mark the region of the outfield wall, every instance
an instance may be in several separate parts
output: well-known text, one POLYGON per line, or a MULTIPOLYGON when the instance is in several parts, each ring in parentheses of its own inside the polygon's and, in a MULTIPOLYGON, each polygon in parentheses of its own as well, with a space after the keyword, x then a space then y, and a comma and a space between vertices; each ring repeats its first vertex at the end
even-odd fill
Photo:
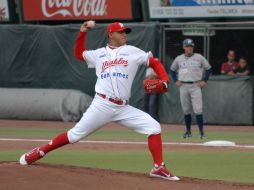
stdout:
POLYGON ((92 97, 81 92, 76 90, 46 89, 31 89, 23 88, 19 89, 13 88, 0 88, 0 119, 11 119, 34 120, 51 120, 74 121, 78 121, 81 116, 82 116, 84 111, 88 108, 92 101, 92 97))
MULTIPOLYGON (((9 88, 35 88, 58 89, 74 89, 79 90, 91 96, 94 96, 94 88, 96 80, 95 69, 88 69, 86 64, 75 59, 73 55, 74 42, 79 31, 80 24, 73 24, 71 25, 50 26, 32 25, 0 25, 0 87, 9 88)), ((160 42, 160 27, 159 23, 154 22, 152 23, 130 23, 125 25, 132 28, 132 32, 128 36, 128 44, 136 46, 146 51, 152 51, 155 56, 159 56, 160 42)), ((88 32, 86 43, 87 49, 95 49, 107 45, 107 38, 105 33, 107 24, 98 24, 92 31, 88 32)), ((145 67, 141 67, 138 72, 133 84, 132 92, 133 98, 129 101, 134 105, 140 107, 143 95, 142 88, 142 81, 138 80, 144 78, 145 71, 145 67)))
MULTIPOLYGON (((242 77, 224 76, 220 76, 212 76, 205 87, 202 89, 203 95, 203 102, 204 118, 205 122, 209 124, 236 125, 253 125, 253 87, 254 85, 252 76, 242 77)), ((170 86, 170 93, 165 94, 161 96, 160 101, 160 108, 159 112, 160 114, 161 122, 166 123, 184 123, 183 113, 181 109, 179 89, 171 83, 170 86)), ((195 120, 195 117, 192 118, 195 120)))
MULTIPOLYGON (((85 64, 74 59, 73 54, 73 48, 74 42, 79 30, 79 25, 44 26, 24 25, 0 25, 0 88, 53 89, 73 89, 78 90, 90 96, 94 96, 94 86, 96 81, 95 70, 87 68, 85 64)), ((211 80, 204 89, 204 113, 206 122, 212 124, 244 124, 248 125, 253 124, 253 77, 243 77, 213 76, 211 80)), ((132 27, 133 31, 129 36, 129 44, 136 46, 146 51, 151 50, 155 56, 159 55, 161 46, 160 39, 161 35, 160 30, 160 25, 157 23, 131 23, 126 25, 132 27)), ((183 116, 179 100, 179 91, 171 82, 170 92, 161 96, 160 103, 160 114, 161 122, 166 123, 183 123, 183 116)), ((143 109, 143 99, 144 95, 142 87, 142 83, 145 73, 145 67, 141 67, 138 72, 134 81, 132 89, 132 97, 129 103, 138 108, 143 109)), ((87 49, 94 49, 106 45, 107 39, 105 34, 106 24, 98 24, 87 36, 87 49)))

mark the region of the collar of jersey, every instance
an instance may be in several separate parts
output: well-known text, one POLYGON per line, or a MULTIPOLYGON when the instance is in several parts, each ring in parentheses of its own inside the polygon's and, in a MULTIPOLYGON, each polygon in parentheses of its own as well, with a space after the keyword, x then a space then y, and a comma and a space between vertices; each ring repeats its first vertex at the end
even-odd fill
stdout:
MULTIPOLYGON (((117 47, 109 45, 108 43, 107 46, 107 47, 112 50, 122 47, 122 46, 117 47)), ((124 45, 123 44, 123 46, 124 46, 124 45)))
POLYGON ((194 54, 195 53, 191 54, 192 55, 188 56, 185 54, 183 55, 187 58, 189 58, 193 56, 194 54))
POLYGON ((119 47, 112 46, 108 44, 106 45, 111 49, 117 49, 119 47))

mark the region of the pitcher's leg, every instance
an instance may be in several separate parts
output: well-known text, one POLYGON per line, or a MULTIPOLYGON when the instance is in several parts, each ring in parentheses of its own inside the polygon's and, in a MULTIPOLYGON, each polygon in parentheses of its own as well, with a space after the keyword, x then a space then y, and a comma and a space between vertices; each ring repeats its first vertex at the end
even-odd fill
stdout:
POLYGON ((142 111, 131 106, 125 106, 117 116, 115 119, 117 122, 139 133, 148 135, 148 147, 151 153, 153 159, 154 165, 155 166, 150 173, 150 176, 163 178, 171 180, 179 180, 179 178, 170 173, 165 166, 163 160, 162 140, 161 137, 161 128, 159 123, 148 114, 142 111))
POLYGON ((161 134, 157 134, 153 135, 149 135, 148 138, 148 147, 152 155, 154 163, 154 165, 159 166, 164 164, 163 161, 162 141, 161 134))
POLYGON ((51 151, 55 149, 59 148, 65 145, 70 143, 67 135, 67 132, 65 132, 61 134, 52 139, 49 143, 40 148, 41 152, 42 150, 44 154, 46 154, 51 151))
POLYGON ((161 132, 161 128, 159 123, 148 114, 142 111, 131 106, 126 106, 126 108, 121 111, 118 115, 116 119, 119 123, 139 133, 148 135, 148 143, 149 149, 153 157, 154 163, 154 164, 159 165, 161 165, 163 161, 162 158, 162 143, 160 134, 161 132))
POLYGON ((104 125, 111 121, 112 114, 110 110, 109 111, 108 113, 104 113, 98 110, 98 112, 91 111, 84 113, 84 114, 80 121, 71 129, 67 132, 68 138, 71 144, 77 142, 86 137, 100 128, 104 125))
POLYGON ((108 110, 106 105, 102 105, 97 101, 93 101, 91 105, 83 115, 83 116, 79 122, 71 129, 67 132, 65 132, 52 139, 49 143, 41 147, 37 147, 31 151, 22 155, 20 159, 20 164, 23 165, 29 165, 38 160, 44 156, 49 152, 70 143, 74 143, 78 141, 87 136, 105 124, 109 122, 113 114, 109 108, 108 110), (100 116, 100 119, 98 119, 98 116, 100 116))
POLYGON ((61 147, 67 144, 69 144, 69 141, 67 136, 67 132, 66 132, 59 135, 53 139, 47 144, 42 147, 37 147, 30 151, 31 152, 26 153, 21 156, 19 161, 21 165, 29 165, 38 160, 44 156, 49 152, 53 150, 61 147))
POLYGON ((113 121, 117 122, 139 133, 148 135, 159 134, 161 133, 161 128, 159 123, 148 114, 140 110, 129 105, 128 106, 124 106, 120 111, 113 119, 113 121))

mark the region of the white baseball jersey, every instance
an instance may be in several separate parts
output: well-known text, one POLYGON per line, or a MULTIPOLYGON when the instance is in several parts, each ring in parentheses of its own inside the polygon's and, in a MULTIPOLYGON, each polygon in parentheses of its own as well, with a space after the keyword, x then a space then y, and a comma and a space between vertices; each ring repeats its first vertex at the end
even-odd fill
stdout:
MULTIPOLYGON (((127 100, 130 98, 131 90, 131 86, 136 73, 139 66, 143 64, 147 64, 149 59, 153 54, 150 52, 145 52, 133 46, 126 45, 113 49, 107 46, 96 50, 86 51, 83 52, 83 56, 88 65, 89 68, 95 68, 96 70, 97 80, 95 88, 96 93, 100 93, 112 98, 117 98, 123 100, 127 100)), ((102 127, 109 122, 117 122, 139 133, 148 135, 155 134, 159 134, 161 131, 160 124, 149 115, 142 111, 129 105, 118 105, 96 94, 90 106, 83 115, 80 121, 73 128, 68 131, 68 138, 71 143, 76 142, 89 135, 102 127)))
POLYGON ((94 50, 84 51, 83 56, 89 68, 95 68, 96 70, 97 80, 95 88, 95 91, 99 93, 104 94, 110 97, 125 100, 129 100, 131 93, 131 86, 137 71, 138 67, 143 64, 148 64, 148 61, 152 54, 151 52, 145 52, 140 49, 130 45, 125 45, 117 48, 112 49, 108 46, 94 50))
POLYGON ((201 55, 197 53, 194 53, 193 55, 189 57, 185 56, 185 54, 179 55, 174 61, 171 66, 171 70, 176 71, 178 74, 178 80, 181 81, 190 81, 194 82, 200 80, 202 80, 203 70, 205 69, 207 70, 211 68, 211 67, 207 60, 201 55))

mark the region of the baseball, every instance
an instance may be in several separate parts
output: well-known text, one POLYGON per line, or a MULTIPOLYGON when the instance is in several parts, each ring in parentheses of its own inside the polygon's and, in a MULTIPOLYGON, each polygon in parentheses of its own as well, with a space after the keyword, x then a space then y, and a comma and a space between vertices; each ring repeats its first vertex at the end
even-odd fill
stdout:
POLYGON ((86 23, 87 24, 87 28, 93 28, 95 25, 95 21, 91 20, 86 23))

